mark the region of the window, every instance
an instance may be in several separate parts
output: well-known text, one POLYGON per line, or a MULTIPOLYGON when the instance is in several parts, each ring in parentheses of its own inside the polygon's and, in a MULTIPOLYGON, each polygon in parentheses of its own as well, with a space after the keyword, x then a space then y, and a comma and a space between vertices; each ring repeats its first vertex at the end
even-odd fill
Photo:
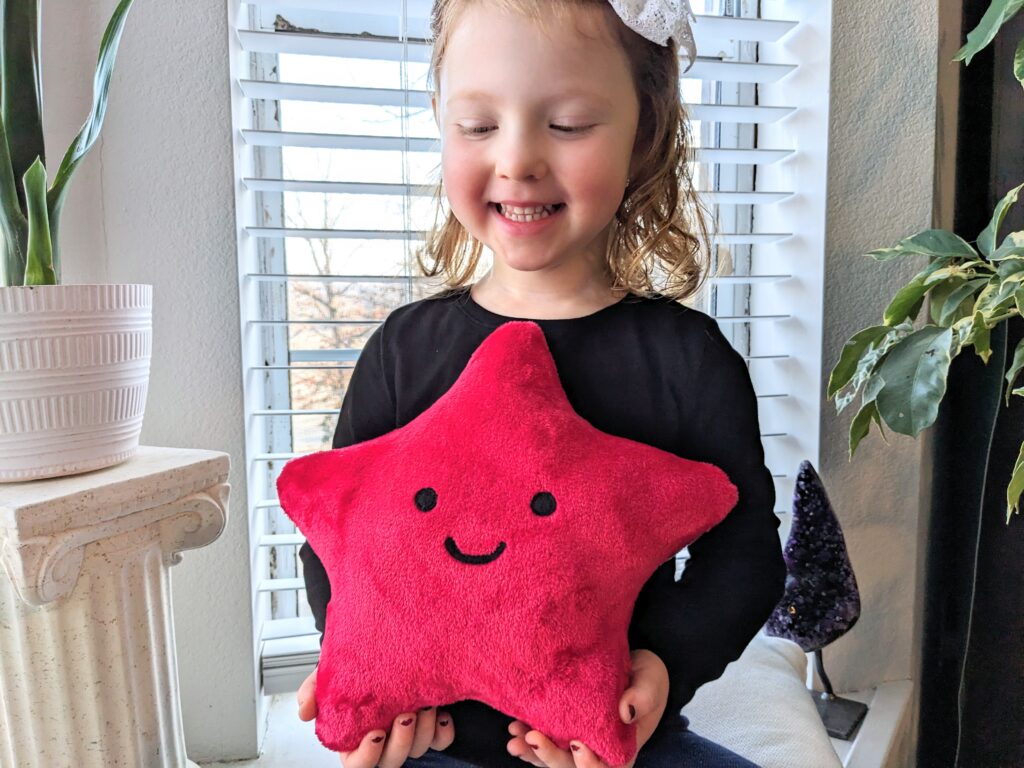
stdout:
MULTIPOLYGON (((283 463, 296 455, 329 448, 341 398, 362 344, 393 308, 425 296, 438 288, 416 275, 415 249, 433 218, 431 191, 439 173, 439 143, 428 91, 430 0, 346 0, 343 12, 335 0, 244 0, 237 15, 235 55, 239 252, 247 430, 248 490, 256 621, 265 693, 295 690, 318 658, 319 643, 305 598, 297 551, 302 539, 276 503, 273 487, 283 463)), ((681 82, 693 123, 695 181, 718 218, 714 265, 721 274, 689 302, 716 317, 732 343, 747 359, 758 396, 766 460, 776 479, 777 509, 784 521, 796 468, 804 457, 817 462, 818 440, 825 165, 827 68, 808 65, 815 54, 795 31, 812 15, 827 33, 827 12, 793 0, 696 0, 698 60, 681 82)))

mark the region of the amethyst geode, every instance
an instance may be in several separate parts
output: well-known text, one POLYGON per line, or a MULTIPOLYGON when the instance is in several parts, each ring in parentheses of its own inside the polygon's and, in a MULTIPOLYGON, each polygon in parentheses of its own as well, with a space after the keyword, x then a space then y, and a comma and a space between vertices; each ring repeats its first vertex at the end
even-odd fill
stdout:
POLYGON ((841 528, 821 481, 810 462, 805 460, 801 463, 795 485, 792 508, 792 526, 783 552, 788 572, 784 596, 765 624, 765 633, 795 641, 806 652, 813 652, 831 643, 853 627, 860 615, 860 600, 855 577, 848 556, 841 528))

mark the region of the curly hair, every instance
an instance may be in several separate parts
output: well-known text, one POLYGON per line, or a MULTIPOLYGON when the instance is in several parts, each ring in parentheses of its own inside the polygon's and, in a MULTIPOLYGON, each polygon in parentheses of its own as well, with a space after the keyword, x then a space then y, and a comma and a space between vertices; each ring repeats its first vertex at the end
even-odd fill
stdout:
MULTIPOLYGON (((715 221, 695 191, 689 163, 691 143, 689 121, 680 93, 678 48, 672 39, 666 47, 648 40, 624 25, 606 0, 485 0, 498 8, 526 15, 544 28, 548 18, 571 18, 579 7, 600 8, 627 56, 641 107, 634 150, 636 165, 610 228, 605 256, 606 271, 613 289, 625 289, 639 295, 682 301, 700 290, 708 274, 711 249, 708 221, 715 221)), ((427 277, 441 276, 449 290, 464 286, 474 278, 484 245, 468 232, 450 209, 446 213, 443 180, 439 176, 434 188, 435 220, 416 256, 420 268, 427 277)), ((478 0, 435 0, 431 16, 433 47, 429 73, 435 98, 452 30, 465 9, 478 0)))

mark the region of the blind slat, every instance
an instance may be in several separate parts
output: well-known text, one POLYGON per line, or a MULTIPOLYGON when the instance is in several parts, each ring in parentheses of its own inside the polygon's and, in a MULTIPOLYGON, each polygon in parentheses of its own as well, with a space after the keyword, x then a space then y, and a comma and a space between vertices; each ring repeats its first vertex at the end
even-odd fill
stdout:
MULTIPOLYGON (((343 182, 333 181, 246 177, 241 180, 249 191, 316 192, 331 194, 367 194, 432 196, 434 191, 433 186, 392 183, 343 182)), ((708 202, 720 204, 766 204, 775 203, 792 196, 792 192, 743 191, 739 192, 725 191, 698 191, 702 198, 708 202)))
MULTIPOLYGON (((324 134, 275 131, 243 131, 243 137, 249 146, 272 146, 353 150, 382 150, 416 152, 438 152, 440 145, 438 139, 426 137, 376 136, 344 134, 324 134)), ((766 148, 748 149, 696 147, 690 151, 690 160, 698 162, 724 164, 768 164, 780 161, 794 154, 794 150, 766 148)))
MULTIPOLYGON (((404 44, 390 39, 355 38, 305 32, 272 32, 239 30, 238 35, 242 50, 251 53, 314 55, 371 60, 398 61, 405 55, 410 62, 428 64, 430 60, 430 46, 425 43, 410 41, 404 44)), ((750 83, 769 83, 777 81, 796 69, 797 65, 711 59, 698 57, 684 77, 692 79, 750 83)))
MULTIPOLYGON (((284 238, 288 237, 326 239, 400 239, 423 240, 424 232, 400 231, 391 231, 332 229, 318 229, 304 228, 247 226, 245 231, 252 236, 260 238, 284 238)), ((767 244, 776 242, 793 235, 789 233, 722 233, 712 238, 714 242, 721 244, 767 244)), ((251 272, 245 277, 256 279, 267 279, 266 276, 251 272)))
MULTIPOLYGON (((286 82, 239 80, 243 95, 251 99, 284 100, 383 106, 406 106, 422 109, 431 108, 430 93, 424 90, 350 87, 286 82)), ((795 108, 782 106, 701 104, 697 103, 685 106, 691 119, 709 122, 757 123, 762 124, 773 123, 793 113, 795 108)))
MULTIPOLYGON (((348 33, 383 30, 395 36, 399 34, 399 19, 403 6, 393 0, 382 2, 375 0, 346 0, 346 10, 339 13, 337 0, 243 0, 246 4, 261 7, 266 17, 280 15, 299 27, 292 13, 317 11, 322 26, 317 27, 321 32, 348 33)), ((753 42, 777 42, 798 24, 794 21, 768 18, 744 18, 696 14, 693 31, 698 50, 714 49, 738 40, 753 42)), ((407 3, 406 35, 413 38, 425 39, 429 37, 430 3, 414 0, 407 3)))

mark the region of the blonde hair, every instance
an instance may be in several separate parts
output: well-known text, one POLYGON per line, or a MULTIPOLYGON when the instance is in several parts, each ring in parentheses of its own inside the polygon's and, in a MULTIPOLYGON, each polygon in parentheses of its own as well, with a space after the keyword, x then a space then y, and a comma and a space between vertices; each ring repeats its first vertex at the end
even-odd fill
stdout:
MULTIPOLYGON (((648 40, 624 25, 606 0, 485 0, 501 10, 518 12, 542 24, 552 13, 563 17, 582 7, 602 8, 609 28, 614 30, 629 60, 640 109, 634 155, 638 161, 610 228, 605 256, 607 273, 614 289, 626 289, 643 296, 658 296, 680 301, 699 291, 706 277, 711 249, 707 220, 711 218, 694 188, 688 160, 690 149, 689 123, 679 90, 679 57, 674 39, 665 47, 648 40), (659 277, 663 284, 656 287, 655 278, 659 277)), ((450 209, 444 222, 444 190, 440 175, 434 188, 435 222, 416 255, 421 271, 428 277, 442 276, 449 289, 463 287, 474 278, 484 245, 470 234, 450 209)), ((476 0, 435 0, 431 18, 433 48, 430 72, 436 97, 451 31, 465 9, 476 0)))

